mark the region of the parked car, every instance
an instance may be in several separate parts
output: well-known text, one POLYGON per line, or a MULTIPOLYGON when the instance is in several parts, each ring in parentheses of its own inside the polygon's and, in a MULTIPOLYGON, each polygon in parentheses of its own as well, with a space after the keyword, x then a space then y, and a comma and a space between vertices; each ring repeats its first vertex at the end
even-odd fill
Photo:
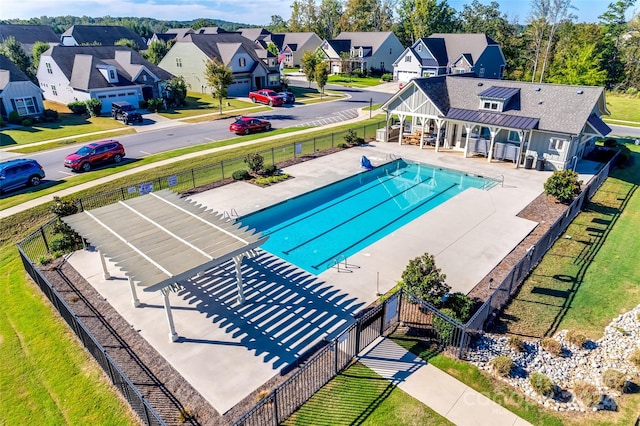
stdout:
POLYGON ((112 110, 111 114, 113 119, 119 120, 128 125, 128 124, 136 122, 141 123, 143 122, 143 117, 136 109, 133 105, 124 101, 112 102, 112 110))
POLYGON ((295 95, 290 91, 282 91, 284 92, 279 92, 278 95, 282 97, 284 100, 285 104, 291 104, 295 103, 295 95))
POLYGON ((271 129, 271 124, 269 121, 256 118, 252 117, 242 117, 238 119, 229 125, 229 130, 237 134, 242 134, 246 135, 253 132, 262 131, 267 131, 271 129))
POLYGON ((25 186, 36 186, 40 184, 45 175, 43 168, 37 161, 29 159, 15 159, 6 161, 0 163, 0 194, 10 190, 19 188, 25 186))
POLYGON ((64 166, 70 168, 74 171, 82 171, 87 172, 91 170, 94 165, 110 162, 120 163, 125 156, 125 150, 121 143, 115 140, 106 140, 88 144, 79 149, 78 151, 65 157, 64 166))
POLYGON ((280 96, 274 90, 268 89, 261 89, 261 90, 249 92, 249 97, 252 102, 257 102, 267 104, 270 106, 280 106, 284 104, 284 99, 280 96))

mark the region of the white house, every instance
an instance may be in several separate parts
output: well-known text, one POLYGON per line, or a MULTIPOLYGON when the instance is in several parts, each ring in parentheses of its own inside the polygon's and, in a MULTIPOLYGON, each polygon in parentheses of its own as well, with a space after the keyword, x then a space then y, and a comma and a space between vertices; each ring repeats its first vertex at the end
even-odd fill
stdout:
POLYGON ((162 97, 162 93, 167 80, 174 78, 172 74, 145 60, 139 53, 125 46, 54 46, 44 53, 41 57, 37 73, 37 77, 46 99, 65 104, 76 101, 83 101, 93 98, 102 101, 102 113, 110 112, 113 101, 126 101, 136 106, 143 100, 162 97))
POLYGON ((392 64, 404 48, 393 32, 342 32, 335 39, 322 41, 321 50, 329 64, 331 73, 339 73, 348 71, 341 68, 348 63, 351 69, 370 70, 377 70, 383 73, 393 71, 392 64), (349 57, 343 59, 343 55, 349 57))
POLYGON ((21 117, 27 117, 41 114, 44 110, 42 95, 43 91, 36 85, 10 60, 5 56, 0 53, 0 115, 6 118, 13 111, 17 112, 21 117))

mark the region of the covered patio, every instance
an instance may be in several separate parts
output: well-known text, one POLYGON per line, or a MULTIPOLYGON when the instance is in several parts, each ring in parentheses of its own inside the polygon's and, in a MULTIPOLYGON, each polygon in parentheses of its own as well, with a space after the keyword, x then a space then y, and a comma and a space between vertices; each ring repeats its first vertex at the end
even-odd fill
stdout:
POLYGON ((240 222, 229 221, 220 214, 198 204, 181 198, 169 190, 163 190, 89 211, 86 211, 61 219, 98 250, 104 280, 110 279, 106 258, 123 271, 128 280, 133 307, 141 306, 136 287, 143 287, 146 292, 161 291, 171 342, 178 339, 171 310, 169 292, 181 290, 183 281, 196 277, 231 260, 235 263, 237 302, 241 304, 245 301, 243 289, 242 262, 245 257, 255 257, 255 250, 269 238, 242 226, 240 222))

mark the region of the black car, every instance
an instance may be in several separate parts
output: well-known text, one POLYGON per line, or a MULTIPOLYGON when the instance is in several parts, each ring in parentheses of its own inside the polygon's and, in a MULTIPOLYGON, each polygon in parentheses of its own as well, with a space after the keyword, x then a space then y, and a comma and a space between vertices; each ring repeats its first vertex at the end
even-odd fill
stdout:
POLYGON ((117 102, 113 102, 111 114, 113 119, 120 120, 125 124, 129 124, 135 122, 142 123, 143 119, 141 115, 132 104, 122 101, 117 102))
POLYGON ((279 92, 278 95, 282 97, 285 101, 285 104, 291 104, 295 103, 295 96, 292 92, 287 90, 288 91, 279 92))
POLYGON ((10 190, 25 186, 36 186, 40 184, 45 175, 43 168, 37 161, 29 159, 15 159, 0 163, 0 194, 10 190))

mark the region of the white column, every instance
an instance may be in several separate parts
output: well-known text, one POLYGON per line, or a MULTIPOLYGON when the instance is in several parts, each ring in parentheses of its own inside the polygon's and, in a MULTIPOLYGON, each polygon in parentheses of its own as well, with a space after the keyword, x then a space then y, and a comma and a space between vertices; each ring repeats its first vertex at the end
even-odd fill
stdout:
POLYGON ((522 129, 519 133, 520 140, 520 144, 518 149, 515 168, 519 169, 522 158, 524 141, 526 137, 526 133, 522 129))
POLYGON ((464 158, 467 158, 468 156, 468 149, 470 136, 475 126, 469 126, 465 125, 466 131, 466 137, 464 153, 464 158))
POLYGON ((389 124, 390 116, 389 111, 386 111, 385 131, 384 136, 384 142, 387 143, 389 139, 389 133, 391 129, 390 128, 389 124))
POLYGON ((132 299, 132 303, 134 307, 138 307, 140 306, 140 302, 137 296, 137 291, 136 291, 134 283, 131 277, 128 277, 129 284, 131 292, 132 299))
POLYGON ((240 255, 233 258, 235 265, 236 269, 237 285, 238 296, 237 297, 237 303, 242 304, 246 301, 243 293, 243 280, 242 276, 241 267, 244 255, 240 255))
POLYGON ((170 341, 175 342, 178 338, 178 334, 176 333, 173 319, 171 309, 169 298, 169 294, 170 290, 167 288, 163 288, 161 291, 163 298, 165 309, 166 314, 169 327, 169 335, 170 341))
POLYGON ((111 277, 107 269, 105 257, 101 251, 99 253, 103 271, 103 277, 105 280, 109 280, 111 277))
POLYGON ((426 120, 423 116, 421 119, 421 125, 420 144, 419 144, 421 151, 423 148, 424 144, 424 140, 425 124, 426 120))
POLYGON ((490 128, 491 141, 490 142, 489 152, 487 154, 488 162, 491 162, 492 159, 494 146, 495 138, 500 131, 500 129, 492 128, 490 128))
POLYGON ((406 116, 404 115, 399 114, 400 122, 400 130, 399 134, 398 143, 400 145, 402 145, 402 138, 404 130, 404 124, 406 116))
POLYGON ((435 150, 437 152, 439 152, 440 138, 440 133, 443 122, 443 120, 436 120, 436 126, 437 130, 436 131, 435 150))

